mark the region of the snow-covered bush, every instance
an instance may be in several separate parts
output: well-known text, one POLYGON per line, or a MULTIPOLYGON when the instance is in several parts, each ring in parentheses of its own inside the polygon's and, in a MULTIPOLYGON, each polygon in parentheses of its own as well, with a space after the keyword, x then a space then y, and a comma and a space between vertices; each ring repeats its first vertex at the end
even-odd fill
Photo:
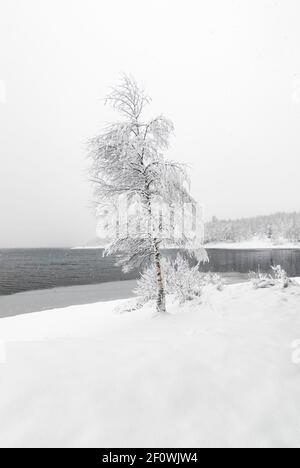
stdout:
POLYGON ((293 284, 292 280, 288 276, 285 270, 279 265, 272 267, 272 274, 264 274, 260 272, 256 273, 252 271, 249 276, 250 280, 256 290, 257 289, 269 288, 271 287, 278 286, 283 288, 287 288, 291 284, 293 284))
POLYGON ((272 267, 273 273, 273 275, 277 284, 278 284, 283 288, 287 288, 292 282, 292 281, 288 276, 285 270, 279 265, 275 266, 277 267, 272 267))
POLYGON ((180 255, 173 261, 167 258, 165 262, 164 273, 167 293, 174 295, 177 300, 181 303, 201 296, 201 275, 198 264, 190 268, 189 261, 180 255))
MULTIPOLYGON (((162 264, 164 275, 164 281, 166 293, 172 296, 181 303, 195 299, 200 297, 204 288, 210 286, 220 290, 222 289, 222 280, 220 276, 212 273, 204 273, 199 271, 199 263, 194 266, 190 266, 188 259, 178 254, 175 260, 164 258, 162 264)), ((148 302, 156 297, 157 280, 154 268, 150 267, 143 272, 138 282, 135 294, 140 297, 143 302, 148 302)))
POLYGON ((140 297, 141 301, 145 303, 156 298, 157 284, 156 273, 153 265, 142 272, 140 278, 137 282, 137 286, 133 292, 140 297))
POLYGON ((250 272, 249 274, 249 278, 254 288, 255 289, 259 289, 268 288, 272 287, 276 285, 276 283, 274 279, 270 274, 266 274, 259 272, 258 273, 254 272, 250 272))

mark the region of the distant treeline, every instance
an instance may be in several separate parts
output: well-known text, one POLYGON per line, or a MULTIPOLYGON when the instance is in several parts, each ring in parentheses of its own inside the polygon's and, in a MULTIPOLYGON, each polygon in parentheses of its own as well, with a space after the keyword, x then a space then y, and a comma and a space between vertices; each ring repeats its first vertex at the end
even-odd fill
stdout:
POLYGON ((278 213, 267 216, 262 216, 233 220, 220 220, 214 217, 211 222, 206 223, 205 236, 205 242, 238 242, 251 240, 252 238, 271 239, 274 243, 283 241, 296 242, 300 242, 300 212, 292 213, 278 213))

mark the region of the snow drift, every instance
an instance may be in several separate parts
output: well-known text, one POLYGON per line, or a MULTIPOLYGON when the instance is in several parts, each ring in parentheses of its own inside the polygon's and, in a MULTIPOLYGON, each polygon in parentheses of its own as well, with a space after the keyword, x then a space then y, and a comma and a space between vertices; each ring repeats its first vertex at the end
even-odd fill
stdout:
POLYGON ((0 445, 7 447, 252 447, 300 447, 300 366, 299 362, 300 316, 300 288, 255 290, 248 284, 228 286, 223 290, 205 295, 200 299, 183 306, 169 305, 170 314, 155 316, 150 306, 131 313, 121 313, 125 301, 109 302, 37 313, 0 320, 0 338, 2 345, 0 368, 1 389, 0 400, 0 445))

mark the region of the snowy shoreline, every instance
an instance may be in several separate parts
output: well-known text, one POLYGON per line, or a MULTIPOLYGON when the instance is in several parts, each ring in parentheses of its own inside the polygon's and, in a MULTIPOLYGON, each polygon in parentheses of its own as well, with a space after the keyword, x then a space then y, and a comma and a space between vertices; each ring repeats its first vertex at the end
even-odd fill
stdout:
POLYGON ((0 319, 5 317, 25 314, 58 308, 102 302, 112 301, 120 299, 126 299, 133 296, 132 292, 136 285, 136 280, 125 280, 121 281, 106 282, 98 284, 62 287, 50 289, 28 291, 6 296, 0 296, 0 319))
MULTIPOLYGON (((64 307, 111 301, 130 298, 134 296, 133 291, 136 285, 137 280, 125 280, 117 281, 105 282, 98 284, 61 287, 49 289, 35 290, 4 296, 0 296, 0 319, 6 317, 25 314, 58 308, 60 309, 64 307)), ((248 274, 234 273, 222 273, 222 277, 225 284, 234 284, 248 281, 248 274)))
POLYGON ((300 398, 298 389, 300 384, 300 316, 299 312, 300 288, 255 290, 247 283, 227 286, 223 290, 204 294, 200 301, 180 306, 169 304, 169 315, 154 316, 154 307, 148 306, 132 313, 122 313, 125 304, 123 300, 76 306, 19 316, 0 320, 0 358, 1 386, 0 411, 0 446, 7 447, 184 447, 299 447, 300 398), (18 417, 22 410, 22 425, 18 417))

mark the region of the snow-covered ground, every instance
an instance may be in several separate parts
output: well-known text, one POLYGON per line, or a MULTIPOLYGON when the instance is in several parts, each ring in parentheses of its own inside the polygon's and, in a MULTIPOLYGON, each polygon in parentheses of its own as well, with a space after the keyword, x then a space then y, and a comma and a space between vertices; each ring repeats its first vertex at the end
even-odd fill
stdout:
POLYGON ((300 294, 300 288, 256 290, 247 284, 226 286, 223 291, 205 294, 200 303, 190 303, 182 307, 169 304, 169 315, 155 316, 150 306, 132 313, 120 313, 125 301, 116 301, 41 312, 0 320, 0 395, 0 446, 132 447, 300 447, 300 341, 300 294))
MULTIPOLYGON (((30 291, 4 296, 0 296, 0 319, 6 317, 24 314, 46 310, 64 308, 73 305, 81 305, 115 300, 120 299, 127 299, 134 296, 133 292, 137 284, 136 280, 123 280, 91 285, 85 285, 64 287, 60 287, 51 289, 30 291)), ((232 272, 230 273, 221 273, 223 284, 233 284, 248 281, 250 275, 232 272)))

